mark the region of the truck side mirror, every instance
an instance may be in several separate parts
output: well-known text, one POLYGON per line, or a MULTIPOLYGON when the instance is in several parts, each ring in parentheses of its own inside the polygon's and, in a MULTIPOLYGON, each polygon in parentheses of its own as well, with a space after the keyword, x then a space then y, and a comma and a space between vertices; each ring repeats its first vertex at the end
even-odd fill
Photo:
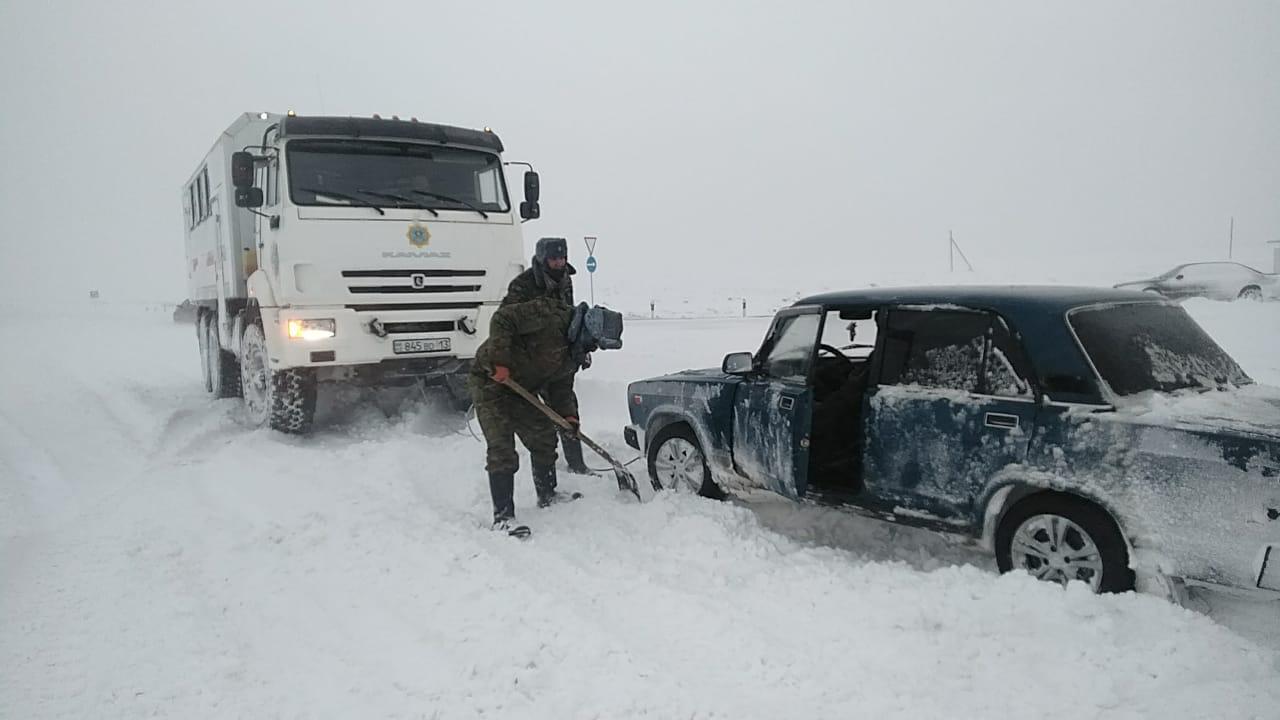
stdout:
POLYGON ((254 187, 237 187, 235 190, 235 204, 237 207, 250 208, 257 208, 262 206, 264 202, 263 193, 261 189, 254 187))
POLYGON ((523 220, 539 219, 540 215, 540 180, 538 174, 531 170, 524 173, 524 191, 525 201, 520 204, 520 213, 523 220))
MULTIPOLYGON (((254 184, 254 159, 252 154, 244 151, 232 153, 231 172, 233 186, 237 188, 248 188, 254 184)), ((237 203, 239 206, 239 197, 237 193, 237 203)))
POLYGON ((537 172, 531 170, 524 173, 524 196, 526 201, 536 206, 540 198, 540 180, 537 172))
POLYGON ((722 372, 732 375, 744 375, 753 371, 754 367, 754 359, 752 353, 748 352, 739 352, 726 355, 722 363, 722 372))

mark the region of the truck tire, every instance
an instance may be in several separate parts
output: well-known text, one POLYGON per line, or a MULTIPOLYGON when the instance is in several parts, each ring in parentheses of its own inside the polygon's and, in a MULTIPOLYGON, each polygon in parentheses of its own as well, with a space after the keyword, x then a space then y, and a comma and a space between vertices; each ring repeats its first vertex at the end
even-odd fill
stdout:
POLYGON ((305 434, 311 431, 316 405, 316 380, 313 370, 302 368, 271 370, 263 326, 257 321, 246 326, 241 344, 243 355, 242 385, 246 411, 250 424, 257 426, 266 425, 277 431, 293 434, 305 434))
POLYGON ((218 338, 218 331, 215 317, 209 316, 203 326, 205 333, 205 364, 208 370, 208 379, 206 386, 216 399, 239 397, 241 393, 240 365, 232 353, 221 348, 218 338))
POLYGON ((198 345, 204 389, 206 393, 212 393, 213 389, 207 344, 207 329, 208 316, 203 312, 199 312, 194 324, 198 345))

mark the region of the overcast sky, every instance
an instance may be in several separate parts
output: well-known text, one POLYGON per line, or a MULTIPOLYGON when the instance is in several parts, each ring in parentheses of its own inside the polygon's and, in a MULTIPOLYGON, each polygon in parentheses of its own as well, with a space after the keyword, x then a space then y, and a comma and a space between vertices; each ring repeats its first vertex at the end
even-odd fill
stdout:
POLYGON ((0 240, 4 255, 0 299, 54 292, 80 298, 91 286, 121 298, 180 299, 185 295, 180 187, 222 130, 243 111, 406 116, 500 132, 511 159, 535 162, 543 181, 543 220, 524 225, 528 247, 540 235, 567 235, 577 262, 583 234, 599 235, 600 284, 668 285, 688 281, 805 287, 838 284, 845 275, 945 269, 949 229, 979 269, 1131 267, 1226 257, 1229 218, 1235 217, 1236 258, 1271 268, 1266 241, 1280 239, 1280 1, 1177 2, 503 3, 132 3, 0 1, 0 240))

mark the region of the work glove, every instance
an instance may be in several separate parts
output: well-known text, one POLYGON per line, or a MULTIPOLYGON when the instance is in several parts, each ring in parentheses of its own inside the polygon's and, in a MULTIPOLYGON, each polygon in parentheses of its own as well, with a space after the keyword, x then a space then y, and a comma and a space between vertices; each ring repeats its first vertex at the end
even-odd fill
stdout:
POLYGON ((570 424, 571 428, 564 433, 570 437, 577 438, 579 434, 580 424, 579 418, 575 416, 565 416, 564 419, 570 424))
POLYGON ((505 383, 510 377, 510 371, 508 367, 501 365, 496 365, 491 376, 491 379, 498 383, 505 383))

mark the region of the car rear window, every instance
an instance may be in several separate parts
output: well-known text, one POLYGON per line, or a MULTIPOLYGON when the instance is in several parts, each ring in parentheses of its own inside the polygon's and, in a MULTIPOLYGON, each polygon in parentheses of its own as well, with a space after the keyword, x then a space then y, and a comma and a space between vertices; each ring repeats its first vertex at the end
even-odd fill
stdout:
POLYGON ((1130 395, 1148 391, 1171 391, 1188 388, 1214 388, 1222 386, 1248 384, 1252 381, 1232 358, 1180 307, 1155 303, 1135 303, 1084 309, 1071 312, 1069 321, 1101 376, 1119 396, 1130 395))

